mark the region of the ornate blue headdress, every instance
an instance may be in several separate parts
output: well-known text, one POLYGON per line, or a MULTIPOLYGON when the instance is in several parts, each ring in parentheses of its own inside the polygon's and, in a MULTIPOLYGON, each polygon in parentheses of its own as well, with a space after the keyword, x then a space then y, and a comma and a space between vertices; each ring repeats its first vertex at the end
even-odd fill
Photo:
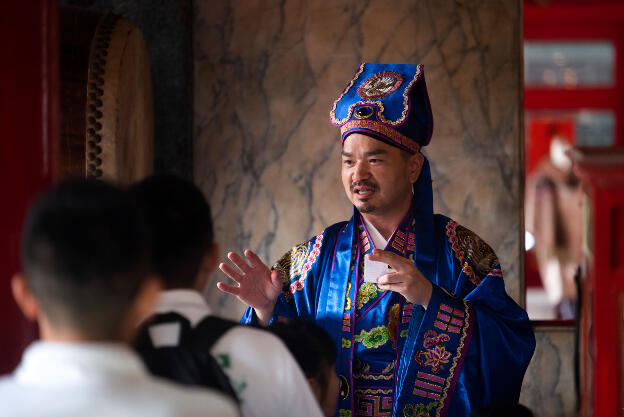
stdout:
POLYGON ((341 128, 341 139, 343 143, 349 134, 358 132, 374 137, 413 154, 429 143, 433 129, 433 118, 424 78, 423 65, 398 64, 394 65, 363 63, 343 92, 334 102, 330 112, 330 121, 341 128))

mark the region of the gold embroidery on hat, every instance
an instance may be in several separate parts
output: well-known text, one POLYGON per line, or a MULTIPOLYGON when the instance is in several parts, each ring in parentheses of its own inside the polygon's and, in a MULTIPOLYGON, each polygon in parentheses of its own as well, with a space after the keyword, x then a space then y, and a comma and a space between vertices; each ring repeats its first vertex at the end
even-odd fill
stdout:
POLYGON ((365 99, 376 99, 388 96, 389 95, 396 91, 403 81, 403 77, 399 74, 395 72, 386 71, 374 75, 368 78, 358 89, 358 94, 365 99))
POLYGON ((343 123, 349 118, 352 108, 351 106, 349 110, 349 114, 346 119, 341 122, 337 120, 335 116, 335 112, 337 104, 344 96, 350 89, 358 78, 361 73, 363 72, 365 64, 363 62, 354 76, 351 81, 338 98, 334 102, 331 109, 330 113, 330 117, 332 122, 339 125, 343 123))
POLYGON ((347 87, 339 97, 334 102, 330 114, 331 123, 340 126, 347 122, 351 118, 354 108, 359 105, 366 104, 374 104, 378 106, 377 115, 378 120, 384 123, 394 126, 401 125, 406 119, 409 108, 409 94, 414 83, 418 81, 422 73, 422 65, 417 65, 416 73, 413 78, 403 92, 403 110, 401 115, 398 120, 392 121, 388 120, 384 115, 384 107, 381 100, 364 100, 351 104, 348 109, 347 116, 343 119, 337 119, 335 112, 338 103, 346 94, 351 88, 364 69, 365 64, 361 64, 359 71, 355 75, 347 87))

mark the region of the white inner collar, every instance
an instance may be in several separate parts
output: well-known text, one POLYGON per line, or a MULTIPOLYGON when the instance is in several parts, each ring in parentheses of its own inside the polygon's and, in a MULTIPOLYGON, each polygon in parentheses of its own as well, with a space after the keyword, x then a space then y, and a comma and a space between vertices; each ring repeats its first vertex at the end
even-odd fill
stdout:
POLYGON ((370 237, 373 241, 375 248, 384 250, 387 246, 389 241, 385 239, 381 233, 368 221, 362 216, 362 219, 365 225, 370 237))

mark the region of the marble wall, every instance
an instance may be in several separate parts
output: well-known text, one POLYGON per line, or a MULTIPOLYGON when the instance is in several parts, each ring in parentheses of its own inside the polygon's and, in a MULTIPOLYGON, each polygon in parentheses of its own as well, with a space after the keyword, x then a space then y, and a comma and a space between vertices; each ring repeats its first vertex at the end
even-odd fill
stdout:
POLYGON ((536 416, 543 417, 568 417, 577 416, 575 395, 573 351, 574 347, 574 329, 569 327, 552 327, 546 326, 535 328, 536 342, 536 351, 525 376, 521 394, 520 402, 533 410, 536 416))
MULTIPOLYGON (((436 122, 432 142, 425 152, 432 162, 436 211, 448 215, 481 235, 496 250, 502 262, 508 293, 523 303, 522 228, 521 212, 522 186, 521 95, 521 0, 402 0, 388 1, 337 0, 243 0, 210 2, 195 1, 194 41, 195 89, 194 177, 210 200, 223 257, 228 250, 254 249, 267 262, 272 262, 292 246, 307 239, 331 223, 348 218, 352 212, 339 178, 339 134, 327 119, 330 105, 352 76, 360 62, 423 63, 436 122)), ((243 307, 232 297, 221 294, 211 285, 206 294, 217 311, 231 317, 238 317, 243 307)))

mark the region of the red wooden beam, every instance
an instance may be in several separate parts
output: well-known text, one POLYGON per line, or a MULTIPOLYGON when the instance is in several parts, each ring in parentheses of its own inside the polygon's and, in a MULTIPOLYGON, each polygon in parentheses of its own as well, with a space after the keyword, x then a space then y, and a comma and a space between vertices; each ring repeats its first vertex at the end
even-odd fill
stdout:
POLYGON ((35 325, 25 321, 11 297, 10 278, 20 269, 19 260, 20 236, 25 213, 34 196, 53 181, 55 171, 55 154, 58 141, 58 90, 59 82, 58 59, 58 5, 56 0, 31 0, 27 1, 0 1, 0 96, 0 185, 2 213, 0 217, 0 318, 0 336, 0 374, 11 371, 18 362, 24 347, 37 336, 35 325))

